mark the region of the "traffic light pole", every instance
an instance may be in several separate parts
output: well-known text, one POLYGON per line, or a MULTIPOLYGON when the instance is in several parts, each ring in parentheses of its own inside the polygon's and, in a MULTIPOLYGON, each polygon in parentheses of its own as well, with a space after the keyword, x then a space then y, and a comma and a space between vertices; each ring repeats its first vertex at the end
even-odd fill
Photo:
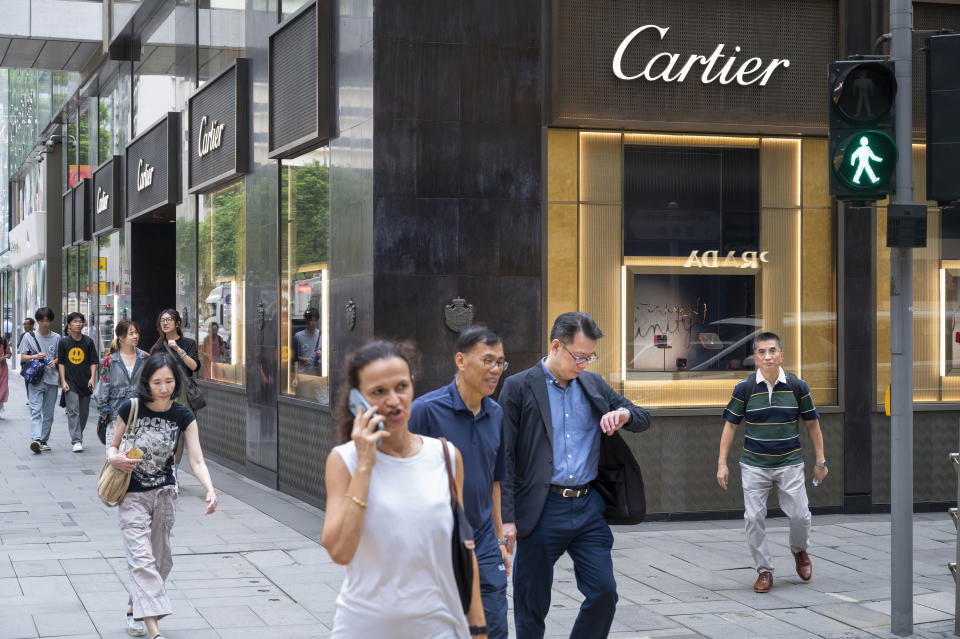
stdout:
MULTIPOLYGON (((912 533, 913 491, 913 249, 908 247, 891 247, 890 315, 891 391, 891 632, 899 637, 913 634, 913 537, 912 533)), ((891 33, 890 58, 894 63, 898 90, 896 96, 895 130, 899 156, 896 168, 896 191, 890 202, 897 204, 911 204, 914 197, 912 166, 912 41, 913 19, 911 0, 890 0, 890 19, 891 33)))

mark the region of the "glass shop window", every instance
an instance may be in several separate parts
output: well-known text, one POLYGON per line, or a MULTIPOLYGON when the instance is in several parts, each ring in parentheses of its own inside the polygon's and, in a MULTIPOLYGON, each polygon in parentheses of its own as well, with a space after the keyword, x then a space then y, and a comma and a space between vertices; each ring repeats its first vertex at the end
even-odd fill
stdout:
POLYGON ((281 394, 323 404, 329 403, 329 248, 329 148, 322 147, 297 158, 281 162, 280 250, 281 260, 281 394))
POLYGON ((205 379, 240 385, 244 384, 244 329, 245 239, 245 196, 244 183, 240 181, 216 191, 199 195, 198 212, 198 261, 199 315, 198 338, 201 361, 201 377, 205 379))

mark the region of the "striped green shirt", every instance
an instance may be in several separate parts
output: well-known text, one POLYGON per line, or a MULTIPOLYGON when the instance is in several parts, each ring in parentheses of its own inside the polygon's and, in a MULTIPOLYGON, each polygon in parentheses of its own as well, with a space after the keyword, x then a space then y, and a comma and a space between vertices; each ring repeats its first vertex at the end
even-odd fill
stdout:
POLYGON ((765 381, 758 381, 759 375, 753 375, 737 384, 723 415, 725 420, 735 424, 745 421, 746 427, 743 452, 740 461, 748 465, 767 468, 781 467, 799 464, 803 462, 799 437, 799 418, 809 421, 820 418, 808 387, 800 378, 795 378, 800 394, 799 406, 794 391, 783 375, 777 382, 771 394, 765 381))

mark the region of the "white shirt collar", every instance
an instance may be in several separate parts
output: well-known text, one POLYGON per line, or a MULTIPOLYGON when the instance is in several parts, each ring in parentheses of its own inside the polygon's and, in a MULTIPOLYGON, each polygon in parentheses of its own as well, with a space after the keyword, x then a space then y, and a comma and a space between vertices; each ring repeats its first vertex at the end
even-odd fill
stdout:
MULTIPOLYGON (((761 383, 767 384, 769 392, 773 393, 772 392, 773 388, 769 385, 766 379, 763 375, 761 370, 757 368, 756 373, 756 381, 758 384, 761 383)), ((778 371, 778 375, 776 383, 786 383, 786 377, 784 371, 781 366, 778 371)))

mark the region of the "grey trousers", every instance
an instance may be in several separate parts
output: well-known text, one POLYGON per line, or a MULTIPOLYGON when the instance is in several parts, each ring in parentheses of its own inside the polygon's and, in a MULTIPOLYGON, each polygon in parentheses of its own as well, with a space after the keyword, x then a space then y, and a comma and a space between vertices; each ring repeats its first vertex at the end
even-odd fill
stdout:
POLYGON ((767 498, 774 485, 776 485, 780 507, 789 519, 789 542, 792 553, 808 549, 812 521, 804 481, 804 464, 777 468, 759 468, 741 463, 742 480, 745 511, 744 517, 747 542, 754 559, 755 566, 758 572, 766 571, 773 572, 773 564, 766 541, 765 528, 765 521, 767 513, 767 498))
POLYGON ((170 535, 175 519, 177 492, 175 486, 166 486, 158 489, 127 494, 119 505, 119 520, 124 542, 130 577, 130 590, 134 619, 141 620, 146 617, 161 618, 172 613, 171 604, 166 592, 165 582, 173 566, 170 542, 170 535))
POLYGON ((66 413, 68 421, 68 428, 71 439, 71 444, 82 443, 83 433, 89 414, 90 399, 90 395, 82 395, 72 390, 65 393, 66 413))

